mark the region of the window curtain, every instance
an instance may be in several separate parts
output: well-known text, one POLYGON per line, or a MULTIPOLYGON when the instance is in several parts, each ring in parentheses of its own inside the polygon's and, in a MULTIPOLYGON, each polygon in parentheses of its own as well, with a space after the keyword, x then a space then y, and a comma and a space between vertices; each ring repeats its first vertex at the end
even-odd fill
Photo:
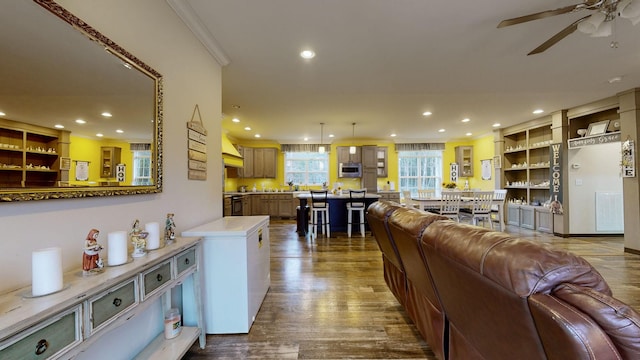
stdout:
POLYGON ((151 144, 149 143, 130 143, 130 150, 133 151, 147 151, 151 149, 151 144))
POLYGON ((404 143, 402 144, 395 144, 395 152, 402 151, 411 151, 432 150, 445 150, 445 143, 404 143))
MULTIPOLYGON (((281 151, 284 152, 318 152, 318 150, 321 145, 319 144, 281 144, 281 151)), ((330 145, 326 144, 325 147, 325 151, 328 152, 330 151, 330 145)))

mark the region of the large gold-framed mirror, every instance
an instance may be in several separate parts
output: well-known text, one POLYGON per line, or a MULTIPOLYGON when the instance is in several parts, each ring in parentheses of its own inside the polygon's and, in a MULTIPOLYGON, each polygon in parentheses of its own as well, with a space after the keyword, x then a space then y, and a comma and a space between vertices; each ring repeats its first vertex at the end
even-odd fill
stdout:
POLYGON ((5 0, 0 11, 0 122, 0 202, 158 193, 162 191, 162 75, 55 2, 48 0, 5 0))

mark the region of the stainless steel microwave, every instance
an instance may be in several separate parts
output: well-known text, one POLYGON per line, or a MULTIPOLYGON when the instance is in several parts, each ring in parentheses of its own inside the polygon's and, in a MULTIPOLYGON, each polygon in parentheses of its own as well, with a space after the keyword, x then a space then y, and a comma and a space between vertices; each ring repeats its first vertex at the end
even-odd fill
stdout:
POLYGON ((362 170, 361 163, 340 163, 339 166, 339 176, 337 177, 344 178, 360 178, 362 175, 362 170))

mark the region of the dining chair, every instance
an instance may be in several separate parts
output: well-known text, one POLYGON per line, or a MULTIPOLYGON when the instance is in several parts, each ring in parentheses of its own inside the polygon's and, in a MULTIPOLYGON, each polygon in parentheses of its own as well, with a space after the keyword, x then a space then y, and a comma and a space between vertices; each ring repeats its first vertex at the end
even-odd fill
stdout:
POLYGON ((311 219, 309 232, 313 238, 317 237, 317 229, 320 225, 320 231, 328 237, 330 237, 329 204, 327 200, 328 190, 310 190, 311 200, 311 204, 310 208, 311 212, 311 219))
MULTIPOLYGON (((435 197, 435 189, 419 189, 417 190, 418 194, 418 198, 423 199, 431 199, 435 197)), ((429 206, 425 205, 422 209, 426 211, 431 211, 439 209, 439 207, 435 206, 429 206)))
MULTIPOLYGON (((494 203, 491 207, 491 220, 496 223, 500 224, 501 227, 503 223, 503 219, 500 218, 501 214, 503 216, 505 215, 500 213, 499 205, 495 204, 495 201, 501 201, 502 203, 501 205, 503 213, 505 208, 507 191, 506 189, 495 189, 494 192, 494 203)), ((499 230, 504 231, 502 228, 499 230)))
POLYGON ((443 191, 440 202, 440 208, 432 211, 434 212, 460 222, 460 215, 459 217, 461 197, 462 193, 457 191, 443 191))
POLYGON ((349 190, 349 201, 347 202, 348 224, 347 233, 348 231, 348 237, 351 237, 352 232, 353 218, 353 213, 357 211, 359 222, 357 223, 360 227, 361 236, 364 237, 365 235, 365 204, 366 188, 361 190, 349 190))
POLYGON ((489 222, 490 228, 493 229, 493 225, 491 217, 491 208, 494 196, 494 191, 477 191, 473 193, 473 197, 471 207, 462 210, 463 214, 465 218, 470 218, 473 225, 477 225, 479 220, 482 220, 483 226, 485 220, 489 222))
POLYGON ((411 190, 403 190, 402 192, 403 200, 403 204, 405 207, 412 208, 419 208, 420 204, 412 200, 411 190))

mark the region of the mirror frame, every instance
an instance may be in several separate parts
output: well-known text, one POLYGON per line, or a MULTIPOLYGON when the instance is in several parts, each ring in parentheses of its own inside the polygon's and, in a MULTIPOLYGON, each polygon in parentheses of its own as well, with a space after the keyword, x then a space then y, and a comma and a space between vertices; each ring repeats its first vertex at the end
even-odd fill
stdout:
POLYGON ((83 187, 71 188, 64 187, 46 188, 28 188, 0 190, 0 202, 9 202, 35 200, 62 199, 112 196, 121 195, 150 194, 162 192, 163 174, 163 130, 163 96, 162 75, 153 69, 92 27, 52 0, 33 0, 33 1, 61 19, 75 29, 87 36, 88 40, 96 42, 112 54, 129 63, 154 80, 156 105, 155 110, 154 149, 154 185, 144 186, 83 187))

